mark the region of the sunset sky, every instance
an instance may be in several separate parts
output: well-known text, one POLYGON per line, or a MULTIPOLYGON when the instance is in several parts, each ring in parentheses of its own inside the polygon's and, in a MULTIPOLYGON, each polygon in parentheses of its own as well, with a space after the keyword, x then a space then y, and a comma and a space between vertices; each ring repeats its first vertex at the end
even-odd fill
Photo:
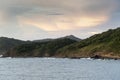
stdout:
POLYGON ((25 40, 30 40, 48 38, 55 38, 64 36, 68 35, 72 35, 71 34, 83 39, 88 37, 94 34, 96 34, 107 30, 107 29, 119 27, 120 25, 120 0, 0 0, 0 36, 4 36, 7 37, 20 39, 25 40))

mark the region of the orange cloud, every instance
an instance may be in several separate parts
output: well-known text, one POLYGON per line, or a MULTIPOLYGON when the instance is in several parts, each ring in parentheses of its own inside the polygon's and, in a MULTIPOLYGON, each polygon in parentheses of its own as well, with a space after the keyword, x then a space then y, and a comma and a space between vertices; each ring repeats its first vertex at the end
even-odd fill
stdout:
POLYGON ((76 23, 79 27, 93 27, 101 24, 107 21, 108 19, 108 17, 106 16, 100 16, 94 17, 90 16, 92 17, 82 17, 77 20, 76 23))
POLYGON ((54 31, 69 30, 75 30, 83 28, 92 27, 94 27, 98 25, 102 24, 108 20, 108 17, 106 16, 98 16, 94 17, 90 16, 86 17, 88 16, 78 16, 80 17, 74 16, 68 16, 52 17, 54 16, 50 17, 46 17, 42 16, 44 17, 37 16, 39 17, 32 18, 18 17, 19 23, 20 24, 24 25, 25 27, 25 25, 37 27, 41 29, 41 30, 48 31, 54 31))

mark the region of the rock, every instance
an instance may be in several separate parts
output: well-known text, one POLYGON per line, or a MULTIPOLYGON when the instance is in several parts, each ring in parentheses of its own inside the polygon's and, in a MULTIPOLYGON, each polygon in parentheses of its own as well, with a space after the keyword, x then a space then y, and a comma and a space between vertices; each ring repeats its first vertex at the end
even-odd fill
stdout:
POLYGON ((99 55, 95 55, 90 58, 98 59, 100 59, 103 58, 99 55))

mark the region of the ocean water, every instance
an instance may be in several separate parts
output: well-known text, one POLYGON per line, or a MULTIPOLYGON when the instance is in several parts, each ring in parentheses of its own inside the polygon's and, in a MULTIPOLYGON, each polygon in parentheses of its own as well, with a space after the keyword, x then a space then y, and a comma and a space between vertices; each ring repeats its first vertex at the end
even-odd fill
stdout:
POLYGON ((101 60, 83 59, 73 59, 51 58, 0 58, 0 80, 120 80, 120 60, 101 60))

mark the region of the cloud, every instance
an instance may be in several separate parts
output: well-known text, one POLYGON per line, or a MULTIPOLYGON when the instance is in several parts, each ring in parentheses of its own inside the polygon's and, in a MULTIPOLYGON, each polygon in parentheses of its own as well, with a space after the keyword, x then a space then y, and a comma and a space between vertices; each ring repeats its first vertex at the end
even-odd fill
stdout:
MULTIPOLYGON (((24 13, 20 15, 16 15, 17 19, 19 23, 19 24, 32 26, 37 27, 45 31, 50 31, 67 30, 71 30, 89 27, 94 27, 98 25, 100 25, 108 21, 111 14, 115 8, 116 3, 115 2, 114 0, 91 0, 93 1, 87 0, 65 0, 67 1, 61 0, 60 1, 54 0, 50 0, 49 3, 45 3, 49 1, 47 0, 39 0, 41 1, 35 0, 36 1, 31 0, 28 4, 26 0, 24 4, 20 3, 28 10, 26 10, 26 11, 20 8, 19 10, 24 13), (30 9, 27 9, 28 6, 29 6, 30 9)), ((14 14, 16 13, 13 10, 14 14)), ((15 9, 16 11, 16 8, 15 9)))
POLYGON ((5 19, 5 16, 3 12, 0 12, 0 25, 3 25, 5 22, 4 17, 5 19))
POLYGON ((92 35, 100 33, 101 32, 90 32, 91 35, 92 33, 92 35))
POLYGON ((68 16, 70 15, 66 16, 68 15, 54 16, 52 16, 48 15, 50 16, 42 15, 37 15, 35 18, 35 16, 31 18, 22 17, 20 16, 18 17, 19 23, 20 24, 22 24, 22 26, 26 26, 25 25, 29 26, 33 25, 31 26, 37 27, 45 31, 54 31, 69 30, 74 30, 82 28, 93 27, 94 27, 103 23, 108 20, 108 16, 103 15, 99 16, 89 16, 83 15, 79 16, 81 15, 77 16, 68 16))
MULTIPOLYGON (((113 13, 120 12, 118 9, 119 9, 119 0, 0 0, 1 1, 0 6, 0 26, 5 27, 4 30, 5 32, 9 31, 9 29, 13 29, 13 30, 18 29, 20 30, 16 30, 21 34, 22 33, 27 33, 31 32, 28 30, 32 30, 35 29, 35 31, 34 30, 33 35, 36 30, 36 29, 40 29, 39 30, 38 32, 45 31, 43 32, 68 31, 73 31, 80 30, 88 28, 95 28, 96 26, 100 26, 109 21, 110 21, 111 17, 112 17, 113 13), (28 29, 32 27, 32 29, 28 29), (12 28, 7 28, 10 27, 12 28), (17 27, 19 28, 16 28, 17 27)), ((2 32, 3 30, 3 28, 0 28, 1 30, 2 32)))

